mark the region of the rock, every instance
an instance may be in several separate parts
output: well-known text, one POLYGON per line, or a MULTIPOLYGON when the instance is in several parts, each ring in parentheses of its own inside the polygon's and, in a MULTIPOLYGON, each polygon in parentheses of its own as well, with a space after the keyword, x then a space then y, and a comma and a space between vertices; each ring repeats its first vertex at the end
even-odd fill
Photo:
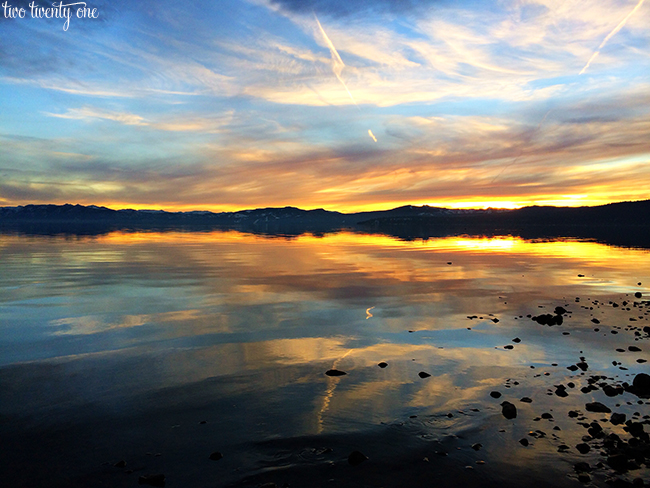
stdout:
POLYGON ((644 373, 640 373, 635 376, 631 386, 628 386, 627 391, 641 397, 650 397, 650 375, 644 373))
POLYGON ((553 419, 553 415, 549 413, 543 413, 541 416, 541 418, 546 419, 553 419))
POLYGON ((580 413, 577 411, 573 410, 568 412, 568 416, 571 418, 575 418, 580 416, 580 413))
POLYGON ((523 397, 519 400, 522 402, 527 403, 532 403, 532 399, 528 397, 523 397))
POLYGON ((627 471, 628 467, 628 460, 625 454, 615 454, 607 458, 607 464, 612 468, 617 471, 627 471))
POLYGON ((418 373, 418 375, 419 377, 425 379, 423 378, 427 378, 431 376, 432 375, 426 372, 422 371, 418 373))
POLYGON ((609 397, 613 397, 623 393, 624 389, 621 387, 615 387, 611 385, 607 385, 603 387, 603 392, 609 397))
POLYGON ((378 363, 378 366, 383 369, 384 368, 385 368, 389 365, 385 362, 382 362, 378 363))
POLYGON ((141 485, 147 485, 157 487, 165 487, 165 474, 148 474, 150 475, 140 476, 137 482, 141 485))
POLYGON ((562 315, 543 314, 541 315, 532 317, 532 320, 542 325, 554 326, 555 325, 562 325, 563 321, 562 315))
POLYGON ((574 465, 574 470, 579 473, 589 472, 593 471, 591 467, 588 463, 584 462, 579 462, 574 465))
POLYGON ((364 462, 365 461, 369 458, 359 451, 353 451, 348 457, 348 463, 353 466, 357 466, 364 462))
POLYGON ((496 399, 501 397, 502 396, 500 392, 496 391, 492 391, 490 394, 491 397, 496 399))
POLYGON ((521 339, 517 337, 513 339, 512 338, 512 342, 519 343, 521 342, 521 339))
POLYGON ((259 488, 278 488, 276 483, 272 482, 267 482, 269 483, 265 483, 259 486, 259 488))
POLYGON ((558 307, 555 307, 554 312, 557 315, 562 315, 568 312, 567 311, 567 310, 560 306, 556 306, 558 307))
POLYGON ((209 459, 215 461, 219 460, 223 458, 223 456, 221 452, 215 451, 210 454, 209 459))
POLYGON ((613 425, 617 425, 625 423, 626 419, 626 414, 620 413, 613 413, 610 418, 610 423, 613 425))
POLYGON ((592 318, 591 321, 592 322, 595 324, 600 324, 600 321, 598 319, 594 318, 592 318))
POLYGON ((507 419, 513 419, 517 417, 517 411, 515 405, 507 401, 505 401, 501 403, 503 416, 507 419))
POLYGON ((611 409, 603 404, 599 402, 590 402, 592 403, 587 403, 585 406, 586 410, 590 412, 603 413, 611 413, 611 409))
POLYGON ((591 478, 589 474, 585 473, 580 473, 578 476, 578 481, 582 482, 583 483, 589 483, 591 480, 591 478))
POLYGON ((582 361, 578 363, 575 365, 583 371, 587 371, 588 367, 588 365, 586 362, 582 361))
POLYGON ((640 352, 642 351, 639 347, 635 346, 629 346, 628 349, 631 352, 640 352))
POLYGON ((124 468, 126 465, 127 464, 126 461, 122 460, 120 460, 114 464, 114 467, 119 468, 124 468))
POLYGON ((528 439, 524 438, 523 438, 519 440, 519 442, 522 446, 526 447, 530 444, 529 443, 528 439))
POLYGON ((585 443, 581 443, 581 444, 576 445, 576 449, 582 454, 586 454, 587 453, 591 450, 589 445, 585 443))
POLYGON ((476 443, 471 446, 475 451, 481 450, 480 449, 483 447, 482 444, 478 443, 476 443))
POLYGON ((556 388, 555 395, 556 395, 563 398, 568 396, 568 393, 567 393, 565 388, 561 385, 557 387, 556 388))
POLYGON ((515 347, 512 345, 507 345, 503 347, 505 348, 503 349, 511 350, 515 347))
POLYGON ((636 296, 634 297, 638 299, 642 298, 642 293, 640 292, 636 292, 634 296, 636 296))
POLYGON ((345 375, 348 373, 335 369, 331 369, 327 371, 326 370, 325 374, 332 377, 345 375))

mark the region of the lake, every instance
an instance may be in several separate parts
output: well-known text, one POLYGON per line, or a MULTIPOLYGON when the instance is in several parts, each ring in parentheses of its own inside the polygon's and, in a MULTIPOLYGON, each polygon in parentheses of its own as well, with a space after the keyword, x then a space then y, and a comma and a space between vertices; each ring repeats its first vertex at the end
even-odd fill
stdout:
POLYGON ((345 233, 291 236, 256 235, 231 231, 133 231, 90 236, 0 233, 0 474, 7 486, 32 487, 134 486, 145 484, 170 487, 261 486, 487 486, 604 486, 650 480, 644 436, 605 413, 586 410, 586 403, 598 402, 643 426, 650 418, 647 398, 626 388, 638 373, 648 372, 650 251, 569 239, 532 241, 510 236, 467 236, 405 240, 378 234, 345 233), (609 459, 629 444, 641 453, 622 467, 609 459), (542 325, 536 316, 561 317, 562 325, 542 325), (506 418, 503 402, 516 406, 517 418, 506 418), (627 444, 607 447, 613 433, 627 444), (337 377, 324 374, 331 369, 346 373, 337 377), (355 463, 354 450, 364 455, 355 463))

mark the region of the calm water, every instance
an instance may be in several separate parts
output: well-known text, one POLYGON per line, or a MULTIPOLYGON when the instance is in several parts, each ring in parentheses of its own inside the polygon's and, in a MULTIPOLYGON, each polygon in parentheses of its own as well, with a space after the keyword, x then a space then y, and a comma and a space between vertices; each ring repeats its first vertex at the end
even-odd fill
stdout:
MULTIPOLYGON (((343 233, 321 237, 273 238, 231 232, 169 233, 119 233, 85 238, 0 235, 0 375, 1 465, 17 486, 135 486, 142 473, 165 472, 168 486, 256 485, 264 481, 303 480, 302 486, 318 486, 333 479, 343 486, 400 486, 382 476, 375 482, 369 469, 388 447, 402 444, 400 464, 425 460, 436 473, 445 468, 434 453, 448 452, 449 462, 483 471, 480 479, 499 481, 507 469, 542 473, 551 466, 567 482, 574 482, 571 464, 580 457, 575 451, 559 458, 558 444, 576 445, 585 432, 567 417, 566 412, 597 399, 628 414, 648 415, 648 406, 629 394, 612 399, 599 392, 579 393, 590 373, 630 382, 628 375, 647 370, 648 343, 641 329, 649 324, 644 302, 650 282, 649 251, 620 248, 589 242, 527 242, 513 237, 491 238, 468 237, 406 242, 387 237, 343 233), (523 449, 516 441, 539 426, 533 418, 552 409, 555 419, 544 427, 548 436, 523 449), (526 316, 552 312, 557 305, 570 311, 561 327, 541 326, 526 316), (345 472, 348 452, 359 448, 371 459, 356 471, 345 472), (499 403, 505 399, 518 403, 519 415, 516 421, 503 419, 499 403), (546 394, 556 383, 578 383, 567 399, 546 394), (586 376, 565 369, 582 358, 590 365, 586 376), (348 374, 334 379, 323 374, 333 367, 348 374), (214 450, 225 454, 220 462, 207 459, 214 450), (479 452, 468 447, 479 440, 485 446, 479 452), (495 389, 504 395, 497 401, 488 395, 495 389), (531 405, 517 402, 524 395, 533 398, 531 405), (126 459, 126 470, 112 465, 126 459), (626 350, 635 343, 641 352, 626 350)), ((648 479, 645 467, 630 474, 648 479)), ((608 476, 593 474, 596 485, 608 476)))

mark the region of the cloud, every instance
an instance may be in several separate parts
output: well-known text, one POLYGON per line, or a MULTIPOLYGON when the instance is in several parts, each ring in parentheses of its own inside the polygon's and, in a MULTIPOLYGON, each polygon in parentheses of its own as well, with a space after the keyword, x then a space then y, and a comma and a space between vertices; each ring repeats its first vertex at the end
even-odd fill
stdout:
POLYGON ((84 107, 76 109, 69 109, 64 113, 53 113, 43 112, 49 116, 64 119, 81 120, 87 122, 102 120, 112 121, 125 125, 146 127, 163 131, 182 132, 216 133, 222 131, 233 119, 234 111, 229 111, 219 116, 208 117, 185 115, 163 118, 171 120, 164 120, 159 116, 147 119, 141 116, 132 113, 101 109, 93 107, 84 107))
POLYGON ((270 4, 278 7, 283 10, 303 14, 309 14, 313 12, 338 17, 344 17, 363 14, 370 12, 401 14, 421 11, 429 7, 446 3, 440 0, 352 0, 270 0, 270 4))

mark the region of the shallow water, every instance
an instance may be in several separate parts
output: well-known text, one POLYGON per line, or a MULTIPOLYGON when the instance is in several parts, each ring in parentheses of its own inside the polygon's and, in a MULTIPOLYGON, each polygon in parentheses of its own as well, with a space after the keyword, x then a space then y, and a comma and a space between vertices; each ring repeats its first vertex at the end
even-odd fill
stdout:
MULTIPOLYGON (((322 236, 268 237, 232 232, 119 232, 93 237, 0 235, 0 467, 12 486, 135 486, 139 476, 153 471, 166 474, 166 486, 255 486, 268 481, 296 486, 369 486, 438 485, 513 486, 553 478, 555 486, 579 486, 573 467, 576 461, 599 462, 597 448, 584 456, 573 448, 587 431, 566 413, 597 399, 629 417, 650 414, 647 403, 628 393, 610 399, 599 390, 583 394, 579 390, 594 373, 621 383, 646 370, 649 357, 647 287, 650 283, 650 256, 647 250, 616 248, 593 242, 568 241, 530 242, 507 236, 499 238, 466 237, 405 241, 383 236, 343 233, 322 236), (541 326, 526 316, 552 312, 557 305, 569 310, 561 326, 541 326), (505 420, 499 404, 506 399, 517 405, 518 418, 505 420), (359 449, 371 459, 356 467, 347 464, 347 455, 359 449), (552 394, 554 384, 576 383, 565 399, 552 394), (587 373, 566 370, 582 358, 590 365, 587 373), (332 378, 323 373, 332 368, 348 373, 332 378), (213 450, 224 454, 218 462, 207 459, 213 450), (568 453, 556 452, 561 443, 571 446, 568 453), (553 420, 537 419, 544 412, 552 412, 553 420), (525 436, 531 441, 527 448, 517 442, 525 436), (490 391, 500 391, 502 398, 490 398, 490 391), (527 436, 538 428, 545 436, 527 436), (526 395, 533 403, 519 402, 526 395)), ((647 467, 615 475, 622 479, 649 478, 647 467)), ((591 483, 600 486, 613 472, 605 468, 593 472, 591 483)))

